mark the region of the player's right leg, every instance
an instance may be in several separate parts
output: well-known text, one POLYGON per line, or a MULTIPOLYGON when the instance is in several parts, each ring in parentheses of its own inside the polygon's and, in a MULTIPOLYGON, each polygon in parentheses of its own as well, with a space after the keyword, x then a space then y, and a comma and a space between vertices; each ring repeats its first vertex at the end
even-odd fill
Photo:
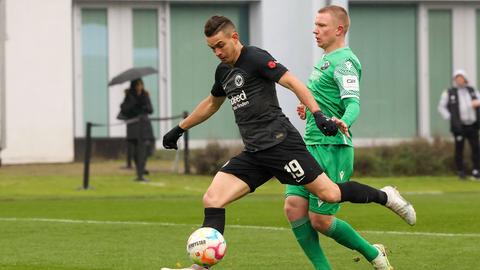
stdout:
MULTIPOLYGON (((318 197, 309 193, 309 215, 313 228, 342 245, 350 249, 357 251, 365 257, 367 261, 372 262, 376 259, 377 265, 381 265, 381 259, 386 257, 379 257, 380 253, 375 246, 371 244, 355 231, 351 225, 345 221, 335 217, 336 213, 340 210, 340 204, 336 203, 327 203, 318 199, 318 197)), ((310 145, 306 147, 312 155, 325 170, 325 171, 335 183, 342 183, 350 179, 353 172, 354 154, 353 147, 337 145, 310 145)), ((305 189, 301 185, 298 189, 305 189)))
MULTIPOLYGON (((233 158, 218 171, 203 197, 204 213, 205 213, 202 227, 211 227, 217 230, 222 234, 224 233, 225 223, 225 207, 230 203, 248 194, 269 180, 272 176, 269 172, 265 171, 254 162, 249 155, 242 152, 242 153, 233 158)), ((188 268, 179 268, 186 270, 208 270, 207 269, 195 264, 188 268)), ((162 270, 173 270, 170 268, 162 268, 162 270)))
POLYGON ((286 215, 292 226, 292 230, 298 242, 316 270, 330 270, 332 269, 320 245, 317 231, 331 238, 340 244, 346 247, 359 252, 372 264, 375 270, 389 270, 393 269, 388 260, 385 250, 382 245, 378 244, 372 245, 356 232, 348 223, 333 216, 339 209, 339 204, 334 204, 324 203, 318 200, 315 196, 311 196, 309 201, 305 200, 310 194, 301 186, 292 186, 288 185, 286 190, 285 211, 286 215), (312 212, 312 211, 323 212, 325 215, 312 212), (307 209, 311 209, 310 210, 307 217, 307 209))
POLYGON ((237 177, 235 175, 223 172, 218 172, 215 176, 212 182, 203 197, 203 202, 205 213, 203 225, 202 227, 211 227, 217 229, 222 234, 224 233, 225 219, 225 206, 234 201, 244 196, 250 192, 249 185, 237 177))
POLYGON ((410 225, 414 225, 416 221, 416 216, 414 208, 397 192, 391 192, 390 187, 387 192, 353 181, 335 184, 327 175, 314 158, 308 151, 300 135, 296 132, 291 134, 281 143, 271 148, 256 153, 258 160, 264 162, 263 166, 275 176, 284 184, 298 185, 302 185, 322 200, 331 203, 348 201, 354 203, 366 203, 375 202, 386 206, 399 215, 410 225))
MULTIPOLYGON (((203 196, 204 214, 204 219, 202 227, 210 227, 216 229, 223 235, 225 226, 225 207, 230 203, 244 196, 250 192, 250 187, 243 181, 234 175, 223 172, 218 172, 215 176, 212 182, 203 196)), ((177 270, 209 270, 207 268, 194 264, 188 268, 180 268, 177 270)), ((171 268, 161 268, 161 270, 174 270, 171 268)))
POLYGON ((400 195, 400 194, 394 187, 390 186, 385 187, 380 190, 374 188, 354 181, 350 181, 345 183, 334 184, 331 180, 324 172, 312 182, 305 185, 306 188, 322 200, 330 203, 339 202, 366 203, 374 202, 385 206, 394 212, 407 222, 410 226, 416 224, 416 214, 412 205, 400 195))
MULTIPOLYGON (((313 228, 342 245, 350 249, 355 250, 364 256, 366 260, 372 264, 375 270, 388 270, 393 269, 390 264, 383 246, 379 244, 371 244, 360 235, 350 224, 343 220, 339 219, 332 215, 323 215, 310 212, 309 218, 310 218, 313 228)), ((323 205, 327 208, 330 204, 323 205)))
POLYGON ((386 251, 383 245, 379 244, 374 244, 373 246, 379 251, 379 255, 372 261, 371 262, 375 270, 393 270, 394 268, 390 265, 389 260, 388 260, 386 251))
POLYGON ((313 228, 308 215, 308 199, 310 193, 301 186, 297 186, 287 185, 286 190, 286 195, 284 209, 286 215, 291 225, 291 228, 298 243, 316 270, 330 270, 332 269, 330 264, 320 245, 319 239, 317 231, 313 228))
POLYGON ((270 173, 262 169, 256 160, 249 154, 243 152, 232 158, 229 162, 225 164, 215 176, 212 182, 203 196, 203 202, 205 209, 205 218, 203 223, 203 227, 211 227, 216 229, 223 234, 225 222, 225 206, 251 192, 269 180, 272 176, 270 173))

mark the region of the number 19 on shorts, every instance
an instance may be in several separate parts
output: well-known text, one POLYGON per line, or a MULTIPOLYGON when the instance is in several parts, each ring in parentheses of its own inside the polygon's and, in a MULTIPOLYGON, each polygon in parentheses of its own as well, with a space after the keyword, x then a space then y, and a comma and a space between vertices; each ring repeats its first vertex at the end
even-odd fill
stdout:
POLYGON ((304 179, 305 173, 298 161, 295 159, 293 159, 284 166, 284 169, 289 173, 290 173, 297 183, 304 179))

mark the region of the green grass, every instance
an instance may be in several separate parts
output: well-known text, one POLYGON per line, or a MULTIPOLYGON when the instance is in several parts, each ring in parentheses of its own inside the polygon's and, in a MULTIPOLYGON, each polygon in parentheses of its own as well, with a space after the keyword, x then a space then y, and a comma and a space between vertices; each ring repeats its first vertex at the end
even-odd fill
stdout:
MULTIPOLYGON (((201 223, 203 216, 201 198, 212 177, 204 176, 186 176, 153 171, 150 184, 140 184, 132 181, 134 171, 120 170, 121 162, 104 162, 92 164, 91 190, 78 190, 82 180, 82 164, 19 166, 0 167, 0 269, 31 269, 35 270, 86 269, 158 269, 163 266, 188 265, 189 261, 185 253, 186 238, 201 223)), ((480 249, 480 182, 463 182, 451 177, 412 177, 408 178, 363 178, 358 180, 377 187, 395 184, 417 208, 418 224, 413 227, 406 225, 394 214, 380 206, 344 204, 339 216, 348 221, 370 241, 386 244, 391 263, 398 269, 474 269, 480 249)), ((275 181, 271 181, 256 192, 228 207, 225 236, 228 243, 227 257, 214 269, 268 270, 312 269, 296 242, 283 215, 283 186, 275 181)), ((339 270, 372 268, 357 252, 349 250, 322 235, 321 242, 334 268, 339 270)), ((167 168, 171 165, 157 161, 150 168, 167 168)))

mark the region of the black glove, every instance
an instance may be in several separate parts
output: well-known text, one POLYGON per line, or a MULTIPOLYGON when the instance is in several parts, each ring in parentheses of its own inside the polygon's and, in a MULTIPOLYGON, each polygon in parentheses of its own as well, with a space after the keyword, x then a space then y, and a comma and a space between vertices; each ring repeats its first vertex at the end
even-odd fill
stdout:
POLYGON ((164 135, 163 140, 163 144, 164 148, 169 149, 178 149, 177 144, 178 139, 182 136, 185 130, 184 130, 177 125, 177 126, 172 129, 164 135))
POLYGON ((314 113, 313 114, 317 126, 324 135, 329 136, 334 136, 338 133, 338 129, 336 124, 325 116, 321 111, 318 111, 314 113))

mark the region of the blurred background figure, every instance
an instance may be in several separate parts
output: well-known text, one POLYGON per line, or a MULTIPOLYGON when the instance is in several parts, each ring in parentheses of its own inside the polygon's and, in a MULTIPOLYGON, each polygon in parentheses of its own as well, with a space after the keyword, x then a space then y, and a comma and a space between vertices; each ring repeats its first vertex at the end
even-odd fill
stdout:
POLYGON ((454 136, 455 146, 455 161, 458 177, 465 180, 466 176, 465 166, 463 160, 464 140, 468 140, 471 149, 472 169, 472 173, 473 179, 480 180, 480 174, 479 158, 480 154, 479 141, 480 99, 479 101, 480 93, 468 84, 467 76, 464 70, 459 69, 454 72, 453 77, 453 86, 442 93, 438 107, 438 110, 444 119, 450 121, 450 130, 454 136))
POLYGON ((138 119, 138 120, 127 124, 127 139, 128 147, 132 149, 136 171, 136 176, 135 181, 149 181, 143 176, 149 172, 145 169, 148 157, 153 154, 155 147, 155 140, 151 123, 147 115, 154 113, 153 112, 152 104, 147 90, 145 90, 143 81, 140 78, 132 81, 129 88, 125 90, 125 97, 120 107, 121 109, 121 113, 127 120, 138 119))

